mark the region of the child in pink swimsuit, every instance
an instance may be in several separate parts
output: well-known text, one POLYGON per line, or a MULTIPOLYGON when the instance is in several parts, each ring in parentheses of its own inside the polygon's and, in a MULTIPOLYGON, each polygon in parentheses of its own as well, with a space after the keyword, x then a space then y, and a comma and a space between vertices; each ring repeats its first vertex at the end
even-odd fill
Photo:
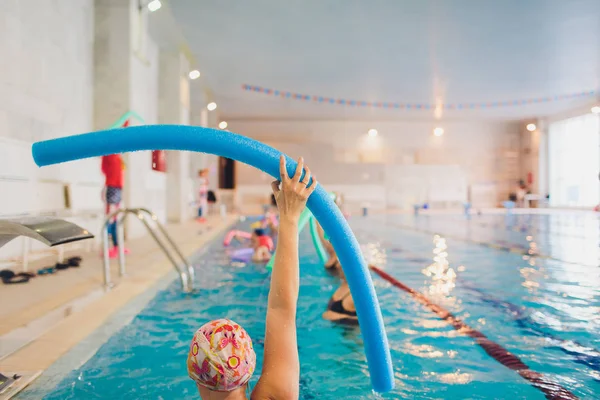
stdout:
POLYGON ((206 216, 208 213, 208 169, 203 169, 199 170, 198 177, 199 186, 198 184, 199 199, 199 204, 197 222, 206 222, 206 216))

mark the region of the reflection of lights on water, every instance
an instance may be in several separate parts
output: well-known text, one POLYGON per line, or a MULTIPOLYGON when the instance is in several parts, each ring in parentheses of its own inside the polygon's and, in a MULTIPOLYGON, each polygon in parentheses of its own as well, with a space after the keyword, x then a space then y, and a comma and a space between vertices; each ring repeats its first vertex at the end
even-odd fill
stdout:
POLYGON ((589 375, 596 380, 600 381, 600 373, 596 371, 588 371, 589 375))
POLYGON ((474 375, 467 373, 461 373, 459 368, 456 372, 452 373, 443 373, 439 374, 435 372, 426 372, 428 371, 423 372, 423 376, 430 377, 429 380, 436 380, 448 384, 466 384, 472 381, 474 375))
POLYGON ((447 326, 447 324, 445 321, 437 319, 423 319, 425 320, 416 321, 412 324, 415 326, 420 326, 427 329, 433 329, 442 328, 447 326))
MULTIPOLYGON (((522 286, 529 289, 534 289, 540 287, 540 283, 533 280, 534 279, 540 277, 542 274, 537 270, 533 268, 529 267, 524 267, 519 270, 520 274, 524 279, 522 286)), ((531 267, 532 266, 536 265, 530 263, 531 267)), ((530 262, 535 260, 531 259, 530 262)))
POLYGON ((524 281, 522 285, 527 288, 529 289, 538 288, 540 287, 540 284, 538 282, 530 281, 524 281))
POLYGON ((464 272, 466 269, 466 267, 461 265, 461 267, 460 265, 457 269, 457 271, 462 272, 464 272))
POLYGON ((536 264, 536 260, 533 258, 529 260, 529 265, 531 266, 535 266, 536 264))
MULTIPOLYGON (((374 399, 379 400, 383 400, 384 398, 382 394, 378 393, 373 390, 371 390, 371 397, 374 399)), ((407 378, 407 376, 397 376, 400 374, 395 374, 395 377, 401 381, 405 381, 407 378)), ((367 370, 368 371, 364 371, 364 374, 367 378, 369 375, 369 371, 367 370)))
POLYGON ((466 384, 472 381, 473 377, 472 374, 466 373, 461 373, 459 369, 456 373, 439 374, 438 379, 442 382, 448 384, 466 384))
POLYGON ((423 358, 438 358, 444 356, 443 352, 430 345, 416 345, 411 343, 407 343, 404 347, 406 352, 412 355, 423 358))
POLYGON ((528 241, 532 241, 532 236, 526 236, 526 240, 528 241))
POLYGON ((536 243, 532 241, 532 242, 529 243, 529 247, 528 254, 531 255, 536 255, 539 253, 538 250, 537 243, 536 243))
POLYGON ((427 331, 420 333, 421 337, 440 338, 452 338, 460 336, 459 332, 456 330, 451 330, 437 331, 433 330, 431 331, 427 331))
POLYGON ((385 250, 380 243, 368 243, 362 246, 362 251, 367 263, 379 266, 384 266, 387 261, 387 256, 385 250))
POLYGON ((448 295, 455 286, 456 273, 453 269, 449 267, 447 247, 446 240, 438 235, 434 235, 433 241, 435 246, 433 250, 434 255, 432 264, 422 270, 423 274, 431 278, 432 282, 429 288, 429 294, 435 294, 448 295))

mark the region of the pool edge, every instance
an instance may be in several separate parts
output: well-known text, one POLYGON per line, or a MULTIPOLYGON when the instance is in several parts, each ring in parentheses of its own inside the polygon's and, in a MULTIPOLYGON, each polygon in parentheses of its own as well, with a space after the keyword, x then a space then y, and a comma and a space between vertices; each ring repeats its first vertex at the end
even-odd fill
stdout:
MULTIPOLYGON (((171 284, 176 275, 168 261, 162 259, 147 267, 149 273, 144 276, 124 280, 119 285, 78 312, 69 316, 27 345, 4 359, 0 363, 0 368, 6 372, 17 370, 23 373, 38 373, 38 377, 19 391, 6 398, 37 399, 48 393, 49 387, 54 387, 68 372, 89 360, 109 337, 132 320, 157 293, 171 284)), ((217 223, 215 227, 197 237, 193 244, 182 247, 182 251, 187 258, 202 251, 202 247, 212 241, 238 220, 238 216, 232 215, 217 223)))

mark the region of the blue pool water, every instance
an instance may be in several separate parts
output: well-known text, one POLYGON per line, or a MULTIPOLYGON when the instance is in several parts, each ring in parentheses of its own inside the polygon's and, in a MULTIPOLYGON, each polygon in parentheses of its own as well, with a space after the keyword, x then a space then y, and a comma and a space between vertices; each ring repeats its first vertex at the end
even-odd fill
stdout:
MULTIPOLYGON (((600 388, 600 314, 599 222, 595 216, 559 215, 479 216, 468 220, 461 216, 386 216, 350 219, 351 224, 369 260, 406 284, 418 290, 519 357, 533 370, 541 373, 582 398, 597 398, 600 388), (538 256, 523 255, 533 248, 538 256)), ((388 334, 396 380, 396 390, 379 396, 371 391, 360 333, 357 329, 337 326, 320 318, 338 281, 324 272, 312 247, 308 232, 301 234, 301 288, 298 309, 298 343, 301 362, 301 399, 505 399, 543 399, 544 395, 527 381, 489 356, 469 337, 462 335, 408 295, 373 274, 388 334)), ((197 328, 211 319, 228 317, 243 325, 254 340, 258 360, 262 359, 266 302, 270 277, 262 266, 231 267, 220 242, 216 241, 195 262, 200 293, 192 295, 181 294, 177 281, 161 292, 128 324, 115 334, 83 365, 73 370, 44 397, 49 400, 106 398, 123 399, 199 399, 194 383, 187 377, 185 363, 190 339, 197 328)), ((250 382, 256 384, 258 374, 250 382)))

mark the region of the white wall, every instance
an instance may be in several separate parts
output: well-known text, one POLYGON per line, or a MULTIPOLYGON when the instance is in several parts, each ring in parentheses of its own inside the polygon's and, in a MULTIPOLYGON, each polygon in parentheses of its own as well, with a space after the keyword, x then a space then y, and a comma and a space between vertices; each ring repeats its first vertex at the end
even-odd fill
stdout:
MULTIPOLYGON (((38 169, 31 158, 31 144, 36 141, 109 128, 127 111, 136 111, 149 125, 158 123, 160 65, 158 44, 149 36, 147 9, 138 10, 138 0, 2 0, 0 8, 0 93, 0 216, 28 213, 59 212, 63 215, 87 211, 95 217, 71 217, 97 235, 103 219, 103 204, 101 192, 104 183, 99 158, 84 160, 38 169), (70 200, 70 208, 66 210, 65 192, 70 200)), ((151 151, 125 154, 126 169, 125 176, 124 206, 142 206, 150 208, 164 221, 167 215, 167 174, 152 170, 151 151)), ((168 108, 172 100, 176 103, 171 123, 190 123, 190 88, 187 76, 190 65, 176 48, 168 48, 176 57, 174 79, 165 79, 162 91, 175 93, 174 99, 163 99, 162 106, 168 108)), ((186 205, 191 192, 190 165, 186 154, 172 170, 172 179, 180 183, 186 205)), ((1 249, 0 260, 20 254, 21 242, 16 242, 1 249)), ((127 230, 128 238, 146 233, 142 225, 130 223, 127 230)))
MULTIPOLYGON (((148 33, 148 12, 145 7, 139 13, 137 0, 95 0, 95 58, 97 67, 95 71, 95 96, 94 109, 96 129, 105 129, 110 126, 126 112, 134 111, 144 119, 146 124, 156 124, 158 119, 159 71, 159 49, 148 33)), ((146 207, 155 212, 162 221, 166 221, 166 173, 152 171, 152 158, 150 150, 125 154, 124 159, 126 166, 124 196, 124 207, 146 207)), ((129 223, 126 232, 128 237, 140 236, 146 232, 140 224, 129 223)), ((132 125, 138 124, 132 120, 132 125)))
MULTIPOLYGON (((69 1, 3 0, 0 9, 0 52, 2 59, 0 68, 0 215, 56 210, 64 209, 64 184, 70 187, 72 208, 76 210, 101 208, 100 195, 102 180, 97 160, 84 160, 38 170, 33 161, 30 146, 35 141, 91 131, 92 127, 93 49, 94 19, 92 0, 69 1)), ((16 241, 1 250, 0 258, 11 255, 21 245, 16 241)))
MULTIPOLYGON (((372 202, 372 191, 361 190, 360 186, 366 184, 387 188, 385 198, 380 202, 392 207, 409 207, 412 203, 421 201, 458 203, 468 199, 468 194, 477 206, 493 206, 505 199, 519 174, 519 128, 518 124, 490 121, 448 121, 438 124, 422 121, 318 121, 233 120, 228 122, 231 130, 263 141, 295 157, 303 155, 323 185, 344 185, 358 204, 362 200, 372 202), (436 125, 444 126, 445 134, 441 137, 432 136, 432 131, 436 125), (376 128, 380 134, 374 138, 367 137, 366 132, 371 128, 376 128)), ((243 192, 247 185, 264 185, 270 180, 254 170, 239 166, 237 176, 238 192, 243 192)))
MULTIPOLYGON (((217 193, 219 186, 219 157, 214 155, 197 152, 190 153, 190 175, 192 179, 192 200, 197 202, 199 189, 197 176, 199 170, 207 168, 209 170, 208 183, 209 190, 213 190, 217 193)), ((190 120, 192 125, 207 127, 211 127, 216 129, 217 123, 216 113, 207 111, 205 107, 208 101, 208 97, 196 94, 192 101, 192 110, 190 120)))
MULTIPOLYGON (((188 78, 190 67, 189 60, 179 52, 169 52, 163 51, 160 55, 160 64, 159 73, 160 77, 159 92, 159 124, 181 124, 188 125, 190 121, 190 82, 188 78)), ((165 195, 168 221, 178 223, 196 215, 192 202, 192 193, 193 181, 190 174, 190 153, 182 151, 167 151, 167 187, 165 195)))
MULTIPOLYGON (((126 199, 128 207, 145 207, 155 212, 162 221, 166 221, 166 201, 165 197, 167 173, 152 170, 152 158, 151 151, 126 153, 125 161, 127 166, 126 175, 126 199)), ((147 124, 156 124, 158 120, 158 68, 159 62, 157 46, 148 37, 145 55, 130 54, 130 109, 143 117, 147 124)))

